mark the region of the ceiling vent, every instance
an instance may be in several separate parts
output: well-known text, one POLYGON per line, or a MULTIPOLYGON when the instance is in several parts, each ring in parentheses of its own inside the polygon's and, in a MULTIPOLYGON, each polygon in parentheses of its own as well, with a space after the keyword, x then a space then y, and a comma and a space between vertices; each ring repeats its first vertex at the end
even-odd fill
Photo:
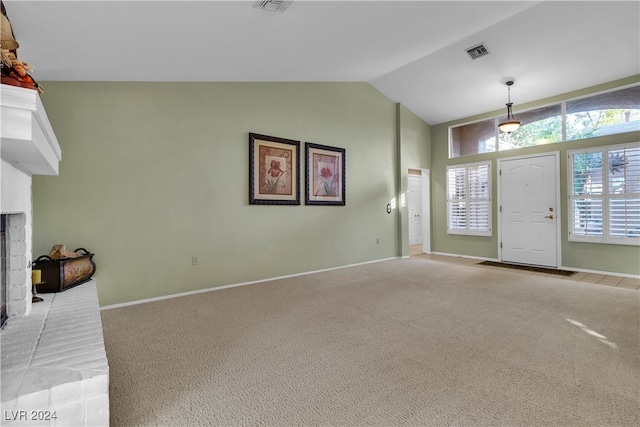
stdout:
POLYGON ((280 12, 284 12, 294 0, 258 0, 254 5, 255 8, 263 9, 269 11, 280 12))
POLYGON ((470 59, 477 59, 490 53, 486 46, 482 43, 478 45, 468 49, 466 49, 467 54, 472 58, 470 59))

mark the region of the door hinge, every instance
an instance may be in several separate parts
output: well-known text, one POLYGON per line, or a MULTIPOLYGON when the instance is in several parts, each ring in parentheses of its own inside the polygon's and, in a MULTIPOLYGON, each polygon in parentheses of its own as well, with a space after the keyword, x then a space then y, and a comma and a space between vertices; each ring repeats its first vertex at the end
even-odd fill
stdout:
POLYGON ((499 207, 499 212, 502 212, 502 206, 499 207))
POLYGON ((502 242, 500 242, 500 249, 502 249, 502 242))

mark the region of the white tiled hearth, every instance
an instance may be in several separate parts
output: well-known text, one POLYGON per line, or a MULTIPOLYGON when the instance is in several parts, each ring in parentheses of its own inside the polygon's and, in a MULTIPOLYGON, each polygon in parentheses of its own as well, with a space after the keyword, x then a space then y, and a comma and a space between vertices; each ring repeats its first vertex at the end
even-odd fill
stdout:
POLYGON ((33 304, 30 316, 12 319, 0 334, 2 353, 2 410, 0 424, 8 426, 29 426, 36 425, 59 426, 109 426, 109 412, 108 393, 109 371, 104 344, 95 280, 86 283, 60 293, 38 294, 44 301, 33 304))

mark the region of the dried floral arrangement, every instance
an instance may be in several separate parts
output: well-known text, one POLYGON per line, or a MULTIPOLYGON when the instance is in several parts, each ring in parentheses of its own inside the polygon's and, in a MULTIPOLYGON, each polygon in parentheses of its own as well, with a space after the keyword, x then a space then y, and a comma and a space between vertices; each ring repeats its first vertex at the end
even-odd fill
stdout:
POLYGON ((1 83, 6 84, 34 89, 40 93, 44 92, 39 84, 28 73, 33 72, 33 68, 25 62, 18 59, 17 52, 19 45, 15 38, 11 24, 7 16, 4 3, 0 0, 1 19, 0 32, 0 48, 1 70, 1 83))

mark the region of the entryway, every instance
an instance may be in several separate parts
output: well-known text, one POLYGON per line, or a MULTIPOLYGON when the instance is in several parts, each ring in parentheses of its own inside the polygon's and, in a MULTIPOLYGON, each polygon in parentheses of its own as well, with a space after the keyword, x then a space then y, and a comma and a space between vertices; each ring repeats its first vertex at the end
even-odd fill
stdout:
POLYGON ((410 256, 413 256, 424 253, 430 253, 430 234, 429 171, 425 169, 410 169, 408 176, 407 198, 408 210, 408 220, 409 242, 410 256))
POLYGON ((501 261, 506 262, 552 267, 557 267, 561 264, 559 258, 560 212, 558 177, 559 173, 559 152, 533 156, 498 159, 499 252, 501 261))

